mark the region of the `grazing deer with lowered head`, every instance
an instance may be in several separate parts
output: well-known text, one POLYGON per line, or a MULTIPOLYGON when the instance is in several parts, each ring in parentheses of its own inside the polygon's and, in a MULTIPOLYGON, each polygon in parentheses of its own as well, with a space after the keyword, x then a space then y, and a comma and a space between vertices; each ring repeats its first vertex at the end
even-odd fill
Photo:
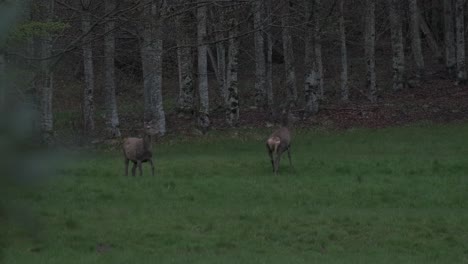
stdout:
POLYGON ((282 154, 287 151, 289 162, 292 168, 291 153, 291 134, 288 128, 289 120, 291 118, 289 112, 289 107, 285 114, 283 111, 282 123, 282 127, 273 132, 267 140, 266 145, 271 162, 273 169, 273 171, 277 176, 279 167, 280 159, 282 154))
POLYGON ((154 165, 152 159, 152 146, 151 148, 152 137, 158 133, 158 130, 154 127, 152 123, 148 123, 144 122, 144 134, 143 138, 139 138, 131 137, 124 139, 123 144, 123 149, 125 160, 125 175, 128 176, 128 170, 129 162, 132 161, 133 163, 132 172, 132 176, 135 176, 136 167, 138 167, 140 176, 142 176, 142 163, 147 162, 151 165, 152 174, 154 177, 154 165))

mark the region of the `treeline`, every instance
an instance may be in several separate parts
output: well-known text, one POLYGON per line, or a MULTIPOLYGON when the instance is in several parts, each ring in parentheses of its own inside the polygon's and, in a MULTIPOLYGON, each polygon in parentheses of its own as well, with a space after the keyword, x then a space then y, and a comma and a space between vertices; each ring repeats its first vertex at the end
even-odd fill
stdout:
MULTIPOLYGON (((327 96, 334 95, 334 100, 351 101, 352 83, 350 69, 355 64, 362 64, 362 69, 357 73, 363 81, 360 94, 372 102, 378 102, 379 88, 377 75, 381 70, 391 74, 392 90, 397 91, 424 80, 426 72, 425 61, 432 63, 433 58, 445 65, 446 75, 458 83, 466 82, 465 55, 465 4, 463 0, 361 0, 357 1, 335 0, 331 1, 315 0, 189 0, 128 0, 124 1, 114 0, 32 0, 24 10, 21 24, 10 32, 6 44, 0 47, 0 74, 4 80, 9 67, 28 65, 33 72, 32 92, 40 112, 40 126, 43 142, 51 142, 54 137, 54 92, 59 81, 70 75, 82 77, 82 128, 86 135, 94 135, 96 128, 96 108, 105 108, 105 128, 107 137, 120 137, 120 128, 116 74, 135 75, 141 76, 144 101, 144 121, 155 123, 161 136, 166 133, 166 112, 163 95, 163 78, 172 78, 163 73, 177 74, 178 90, 175 110, 194 119, 202 131, 208 130, 211 124, 210 115, 213 93, 222 100, 219 104, 225 112, 225 122, 236 127, 241 117, 239 107, 247 101, 271 114, 278 108, 301 107, 305 117, 313 115, 320 109, 320 104, 327 96), (104 105, 96 105, 96 72, 102 72, 104 87, 102 94, 104 105), (252 87, 239 87, 240 81, 250 69, 255 73, 252 87), (376 61, 387 55, 392 60, 391 67, 376 70, 376 61), (340 75, 324 78, 331 61, 335 63, 340 75), (240 88, 248 91, 248 96, 241 97, 240 88), (177 70, 172 72, 165 69, 177 64, 177 70), (216 87, 209 87, 209 79, 215 80, 216 87), (71 75, 77 64, 81 70, 71 75), (427 60, 423 54, 430 54, 427 60), (363 58, 357 61, 351 58, 363 58)), ((13 3, 0 2, 4 9, 13 3)), ((6 95, 2 89, 2 102, 6 95)))

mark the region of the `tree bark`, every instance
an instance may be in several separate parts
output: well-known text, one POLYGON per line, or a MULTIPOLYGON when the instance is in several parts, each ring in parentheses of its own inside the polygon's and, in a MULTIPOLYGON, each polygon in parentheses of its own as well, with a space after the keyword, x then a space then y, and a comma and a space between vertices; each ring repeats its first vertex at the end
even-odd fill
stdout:
POLYGON ((315 27, 313 23, 313 19, 314 15, 313 7, 311 1, 305 0, 304 3, 306 12, 305 15, 306 21, 305 44, 305 58, 304 62, 305 66, 304 87, 305 101, 305 112, 307 116, 314 114, 318 111, 318 101, 317 94, 319 90, 318 73, 317 64, 314 45, 315 27))
POLYGON ((4 105, 5 106, 7 90, 6 73, 6 65, 5 56, 3 52, 3 51, 0 50, 0 109, 3 109, 4 105))
POLYGON ((239 107, 238 84, 238 61, 239 45, 239 41, 237 37, 237 23, 235 19, 231 19, 230 23, 229 23, 232 29, 229 34, 228 60, 228 100, 227 119, 227 123, 231 126, 237 126, 239 122, 239 107))
POLYGON ((166 125, 165 114, 163 106, 162 89, 162 48, 163 44, 162 40, 161 21, 162 14, 160 9, 161 3, 159 0, 144 0, 147 6, 144 10, 142 37, 143 37, 141 51, 143 74, 143 79, 145 103, 145 112, 144 117, 145 121, 154 124, 157 128, 159 135, 164 135, 166 132, 166 125))
POLYGON ((393 66, 393 90, 395 91, 400 90, 404 88, 405 81, 404 77, 405 71, 405 59, 403 39, 402 28, 402 11, 400 3, 402 3, 398 0, 391 0, 389 4, 389 11, 391 31, 392 50, 393 66))
POLYGON ((420 19, 418 7, 417 0, 409 0, 410 25, 411 35, 412 50, 416 65, 417 70, 416 71, 416 79, 421 79, 423 75, 424 69, 424 62, 421 44, 420 29, 420 19))
POLYGON ((341 69, 342 67, 341 76, 341 98, 344 102, 349 100, 348 73, 347 51, 346 40, 346 31, 344 15, 344 4, 345 0, 340 0, 339 3, 340 18, 339 19, 340 36, 341 48, 341 69))
POLYGON ((376 102, 377 98, 376 80, 375 63, 375 4, 374 0, 366 0, 366 14, 365 37, 365 54, 367 70, 366 78, 366 82, 367 89, 369 93, 369 98, 371 102, 376 102))
POLYGON ((264 8, 263 0, 256 0, 253 2, 254 20, 254 28, 255 32, 254 36, 255 48, 255 63, 256 67, 255 74, 255 105, 258 107, 266 107, 266 63, 264 47, 265 47, 265 43, 263 30, 264 8))
MULTIPOLYGON (((106 117, 106 127, 108 136, 112 138, 121 136, 119 125, 119 119, 118 114, 116 94, 115 71, 115 22, 111 19, 106 22, 105 26, 105 30, 106 34, 104 37, 104 57, 105 79, 105 95, 106 117)), ((109 13, 115 10, 116 6, 115 4, 115 0, 105 0, 105 14, 109 13)))
POLYGON ((286 84, 287 92, 288 104, 296 104, 297 100, 296 75, 294 63, 294 54, 292 38, 290 31, 290 25, 289 20, 290 15, 291 17, 289 4, 290 4, 289 0, 282 0, 286 2, 283 11, 283 15, 281 21, 282 29, 282 33, 283 49, 284 59, 286 78, 286 84))
POLYGON ((467 79, 466 75, 465 58, 465 45, 464 22, 464 0, 456 0, 455 4, 456 30, 456 56, 457 78, 457 84, 465 84, 467 79))
POLYGON ((194 84, 193 73, 192 48, 190 47, 189 30, 190 21, 189 14, 185 13, 176 18, 177 42, 178 75, 179 81, 179 87, 178 108, 179 112, 186 113, 193 113, 194 103, 194 84))
POLYGON ((444 0, 444 31, 445 53, 445 60, 446 68, 448 73, 452 78, 455 77, 456 61, 456 53, 455 38, 454 31, 455 33, 454 24, 454 19, 453 19, 455 15, 453 9, 453 0, 444 0))
POLYGON ((207 28, 207 8, 206 4, 201 1, 200 5, 197 9, 197 32, 198 54, 198 89, 199 91, 200 105, 198 123, 203 132, 206 132, 209 128, 210 124, 209 115, 209 100, 208 87, 207 64, 207 46, 206 42, 207 28))
POLYGON ((314 35, 315 57, 317 68, 318 73, 317 77, 319 86, 318 95, 319 100, 324 98, 324 90, 323 67, 322 56, 321 33, 321 20, 320 15, 321 1, 319 0, 315 0, 314 3, 315 4, 314 9, 315 34, 314 35))
POLYGON ((273 44, 271 24, 272 24, 272 0, 265 0, 265 6, 267 17, 266 22, 268 26, 267 30, 266 41, 266 79, 265 88, 267 96, 267 102, 270 112, 272 111, 273 103, 273 99, 272 66, 272 58, 273 44))
MULTIPOLYGON (((84 130, 85 134, 89 135, 94 132, 95 127, 94 114, 94 76, 93 53, 93 49, 90 41, 91 37, 90 33, 83 37, 82 51, 83 53, 84 79, 85 82, 83 98, 84 100, 83 104, 84 126, 84 130)), ((91 31, 91 15, 88 6, 82 3, 82 30, 84 33, 91 31)))

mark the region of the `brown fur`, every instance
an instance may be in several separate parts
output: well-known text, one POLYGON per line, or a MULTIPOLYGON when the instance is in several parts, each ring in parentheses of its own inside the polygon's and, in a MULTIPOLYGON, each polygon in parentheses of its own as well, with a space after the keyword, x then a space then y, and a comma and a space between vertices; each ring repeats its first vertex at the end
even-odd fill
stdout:
POLYGON ((139 173, 142 177, 142 163, 146 162, 150 163, 151 167, 152 174, 154 177, 154 165, 152 159, 152 146, 151 148, 152 136, 156 133, 155 129, 145 123, 145 134, 143 138, 139 138, 131 137, 124 139, 122 147, 125 159, 125 175, 128 176, 128 166, 130 161, 134 162, 133 163, 132 172, 132 176, 135 176, 135 171, 138 166, 139 169, 139 173))
POLYGON ((291 144, 291 135, 289 129, 286 127, 281 127, 281 128, 272 133, 267 140, 266 145, 275 175, 278 173, 279 166, 281 155, 286 151, 288 152, 288 156, 291 168, 292 167, 291 156, 290 152, 291 144))

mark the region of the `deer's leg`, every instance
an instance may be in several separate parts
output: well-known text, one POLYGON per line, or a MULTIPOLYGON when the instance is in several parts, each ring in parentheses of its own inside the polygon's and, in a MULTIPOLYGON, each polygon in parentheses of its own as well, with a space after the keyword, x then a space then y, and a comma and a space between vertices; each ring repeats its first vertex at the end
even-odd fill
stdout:
POLYGON ((278 174, 280 159, 281 155, 280 153, 276 153, 275 162, 275 169, 274 171, 276 176, 278 174))
POLYGON ((139 161, 138 160, 137 165, 139 169, 139 175, 142 176, 142 163, 143 162, 139 161))
POLYGON ((291 159, 291 146, 289 146, 287 152, 288 152, 288 156, 289 162, 291 167, 293 167, 291 159))
POLYGON ((274 162, 272 151, 268 148, 268 152, 272 166, 273 172, 275 171, 275 167, 274 162))
POLYGON ((125 176, 128 176, 128 171, 129 163, 129 159, 127 158, 125 158, 125 176))
POLYGON ((148 161, 151 166, 152 177, 153 175, 154 177, 154 165, 152 159, 149 159, 148 161))
POLYGON ((132 172, 132 176, 135 176, 136 167, 137 163, 135 162, 133 162, 132 172))

